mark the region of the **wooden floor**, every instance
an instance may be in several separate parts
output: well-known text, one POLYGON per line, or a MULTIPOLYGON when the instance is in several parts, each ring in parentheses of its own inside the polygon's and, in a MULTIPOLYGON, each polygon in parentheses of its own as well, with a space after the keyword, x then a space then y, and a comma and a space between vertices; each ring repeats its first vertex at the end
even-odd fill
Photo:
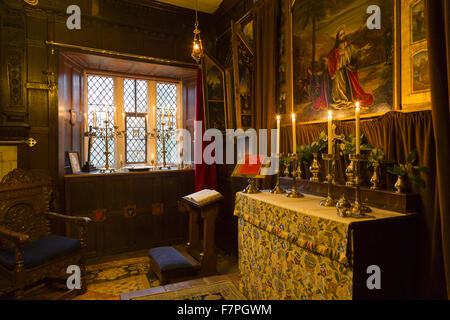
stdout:
POLYGON ((239 289, 239 277, 238 273, 231 273, 233 274, 220 275, 202 278, 181 282, 166 285, 143 290, 129 293, 121 294, 121 300, 130 300, 137 297, 146 296, 150 295, 168 292, 200 286, 209 284, 213 284, 218 282, 227 280, 232 281, 235 286, 239 289))

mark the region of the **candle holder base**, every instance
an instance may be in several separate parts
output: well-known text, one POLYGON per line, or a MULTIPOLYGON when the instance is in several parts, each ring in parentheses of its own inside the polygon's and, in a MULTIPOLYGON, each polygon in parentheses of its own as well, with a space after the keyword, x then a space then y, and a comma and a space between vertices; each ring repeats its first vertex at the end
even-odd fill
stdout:
POLYGON ((256 186, 256 180, 254 178, 250 178, 252 179, 249 179, 249 184, 243 191, 243 193, 248 194, 255 194, 260 193, 260 191, 256 186))
POLYGON ((281 188, 280 185, 280 173, 281 172, 277 171, 276 178, 276 185, 270 192, 270 193, 275 194, 284 194, 287 192, 281 188))
POLYGON ((372 211, 369 207, 365 206, 359 202, 355 201, 351 208, 351 217, 356 218, 365 218, 370 217, 370 216, 366 214, 372 212, 372 211))
POLYGON ((331 207, 335 207, 337 203, 333 198, 329 197, 328 196, 326 200, 322 200, 320 203, 321 206, 331 207))
POLYGON ((102 168, 98 170, 101 172, 99 173, 115 173, 116 171, 116 169, 114 168, 102 168))
POLYGON ((289 192, 285 195, 289 198, 303 198, 304 196, 304 195, 300 193, 296 190, 293 190, 289 192))
POLYGON ((286 191, 282 189, 281 188, 278 184, 277 184, 274 189, 273 189, 269 192, 272 194, 286 194, 286 191))

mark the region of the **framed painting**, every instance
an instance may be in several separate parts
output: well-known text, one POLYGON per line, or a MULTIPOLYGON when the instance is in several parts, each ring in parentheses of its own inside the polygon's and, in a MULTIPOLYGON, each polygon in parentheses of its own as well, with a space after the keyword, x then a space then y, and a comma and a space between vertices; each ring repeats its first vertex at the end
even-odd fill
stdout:
POLYGON ((206 53, 202 59, 202 64, 204 83, 205 119, 207 129, 212 128, 225 132, 228 127, 228 119, 226 82, 224 70, 213 57, 212 57, 206 53))
POLYGON ((411 6, 410 13, 410 27, 411 37, 412 43, 418 42, 426 39, 425 11, 425 0, 416 1, 409 5, 411 6))
POLYGON ((81 168, 79 156, 78 152, 68 152, 68 156, 70 164, 71 169, 73 174, 82 172, 81 171, 81 168))
POLYGON ((231 22, 232 38, 233 60, 234 81, 236 116, 236 124, 238 128, 246 129, 254 127, 254 91, 255 87, 254 78, 254 65, 255 61, 253 43, 253 25, 252 16, 250 15, 240 20, 242 21, 238 23, 231 22))
POLYGON ((404 111, 413 111, 426 110, 431 108, 431 102, 430 79, 428 67, 428 52, 426 36, 425 13, 425 0, 406 0, 401 2, 401 10, 402 14, 401 21, 401 29, 402 33, 401 46, 402 63, 401 64, 401 106, 404 111))
POLYGON ((291 45, 292 59, 291 66, 293 110, 296 114, 299 122, 318 122, 327 120, 328 111, 332 110, 335 116, 342 119, 354 117, 355 103, 360 102, 362 116, 374 116, 393 110, 397 100, 395 87, 396 67, 395 24, 396 0, 353 0, 337 1, 295 0, 291 9, 291 45), (367 21, 371 15, 367 13, 368 8, 373 5, 380 7, 381 29, 369 29, 367 21))

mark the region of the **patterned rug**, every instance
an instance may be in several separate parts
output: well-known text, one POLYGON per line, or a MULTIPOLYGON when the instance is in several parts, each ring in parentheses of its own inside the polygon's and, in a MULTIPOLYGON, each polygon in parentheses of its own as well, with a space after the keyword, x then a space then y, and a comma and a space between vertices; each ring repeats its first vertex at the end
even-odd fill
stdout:
POLYGON ((120 300, 120 294, 156 287, 160 285, 159 280, 150 272, 149 261, 149 257, 134 258, 110 262, 94 265, 87 266, 87 290, 86 294, 76 297, 75 300, 120 300))
POLYGON ((130 300, 247 300, 231 281, 222 281, 216 283, 184 289, 168 292, 156 294, 148 295, 144 295, 140 297, 135 297, 130 300))

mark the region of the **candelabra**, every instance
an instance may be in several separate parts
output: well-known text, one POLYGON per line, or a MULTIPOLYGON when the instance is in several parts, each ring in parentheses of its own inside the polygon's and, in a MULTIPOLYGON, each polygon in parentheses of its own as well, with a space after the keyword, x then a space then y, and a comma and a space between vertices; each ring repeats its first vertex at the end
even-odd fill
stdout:
POLYGON ((116 171, 116 169, 109 166, 109 157, 111 153, 109 150, 109 141, 112 140, 123 137, 125 132, 124 131, 120 131, 118 126, 114 125, 107 119, 103 121, 105 123, 104 127, 100 127, 94 126, 94 132, 90 133, 93 137, 105 140, 105 150, 104 155, 105 153, 106 161, 105 168, 101 168, 99 172, 104 173, 108 172, 112 173, 116 171))
POLYGON ((159 129, 154 129, 151 131, 147 133, 147 137, 155 138, 156 139, 160 141, 161 141, 162 145, 162 151, 161 151, 163 159, 163 166, 159 169, 165 168, 170 169, 170 167, 166 165, 166 153, 167 155, 166 144, 167 140, 169 139, 175 134, 176 130, 173 128, 171 123, 169 123, 169 128, 165 128, 166 123, 164 121, 162 117, 161 119, 161 128, 159 129))
MULTIPOLYGON (((271 191, 272 194, 285 194, 286 192, 280 186, 280 170, 279 167, 276 173, 276 186, 271 191)), ((279 154, 279 159, 281 156, 281 154, 279 154)))
POLYGON ((361 180, 361 162, 366 160, 360 155, 350 155, 349 158, 353 162, 354 166, 354 180, 353 180, 355 191, 355 200, 351 208, 351 217, 356 218, 362 218, 367 217, 367 213, 371 212, 371 208, 364 206, 361 200, 361 192, 360 188, 361 180))
POLYGON ((296 183, 297 177, 301 178, 301 166, 298 160, 297 155, 298 154, 290 154, 289 156, 293 161, 292 160, 293 165, 292 176, 293 180, 292 181, 292 190, 286 196, 290 198, 302 198, 305 196, 303 195, 297 191, 296 183))

